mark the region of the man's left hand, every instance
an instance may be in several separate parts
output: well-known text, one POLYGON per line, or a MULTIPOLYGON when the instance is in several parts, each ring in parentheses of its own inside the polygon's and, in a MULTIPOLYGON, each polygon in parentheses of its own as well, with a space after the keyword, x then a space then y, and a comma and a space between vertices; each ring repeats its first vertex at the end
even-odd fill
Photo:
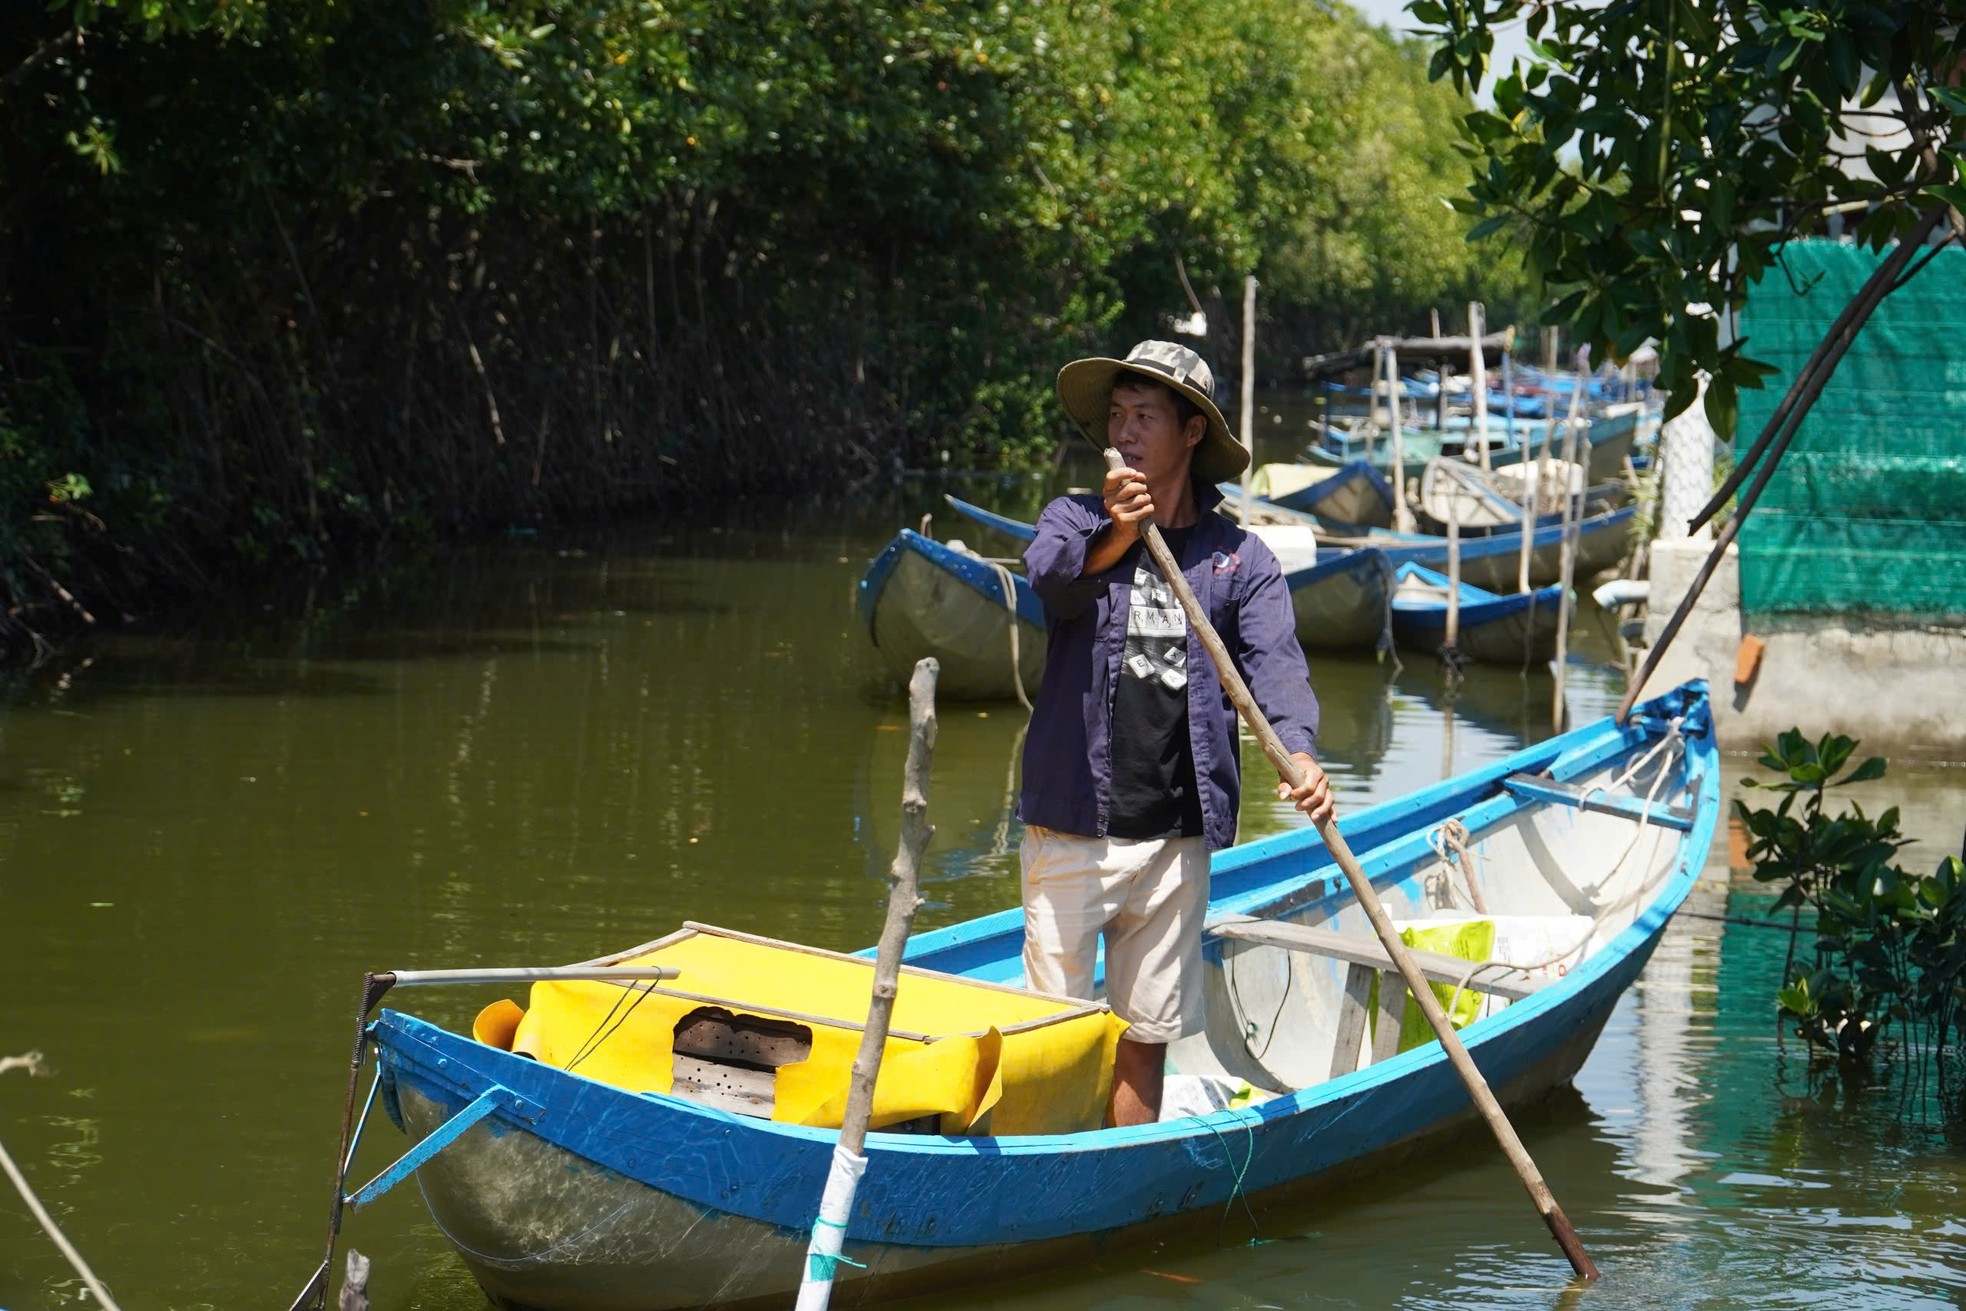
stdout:
POLYGON ((1323 823, 1335 817, 1335 802, 1331 792, 1328 778, 1315 759, 1305 752, 1293 753, 1292 759, 1299 767, 1304 777, 1303 783, 1294 789, 1286 782, 1280 781, 1277 790, 1278 799, 1292 802, 1295 808, 1305 813, 1316 823, 1323 823))

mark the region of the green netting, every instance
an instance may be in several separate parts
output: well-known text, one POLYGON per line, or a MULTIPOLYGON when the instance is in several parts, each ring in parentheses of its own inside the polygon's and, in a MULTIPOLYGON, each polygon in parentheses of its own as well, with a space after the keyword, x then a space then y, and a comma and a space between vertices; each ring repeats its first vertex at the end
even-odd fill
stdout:
MULTIPOLYGON (((1742 605, 1750 615, 1850 613, 1901 616, 1928 623, 1966 623, 1966 249, 1944 249, 1911 282, 1887 297, 1853 343, 1743 526, 1739 537, 1742 605)), ((1781 254, 1789 275, 1774 269, 1755 287, 1741 316, 1747 354, 1779 367, 1764 389, 1741 394, 1737 452, 1755 439, 1799 369, 1881 257, 1828 240, 1790 243, 1781 254)))

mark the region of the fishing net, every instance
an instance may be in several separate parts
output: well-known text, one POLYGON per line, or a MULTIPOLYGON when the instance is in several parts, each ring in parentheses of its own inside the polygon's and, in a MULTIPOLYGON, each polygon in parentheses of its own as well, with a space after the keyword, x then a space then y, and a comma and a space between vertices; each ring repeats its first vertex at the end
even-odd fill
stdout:
MULTIPOLYGON (((1910 282, 1888 296, 1852 344, 1739 533, 1742 608, 1753 618, 1849 613, 1943 626, 1966 622, 1966 249, 1943 248, 1910 282)), ((1802 241, 1784 247, 1782 263, 1755 287, 1740 318, 1748 354, 1780 368, 1763 389, 1741 394, 1736 450, 1745 451, 1769 418, 1795 375, 1881 257, 1853 246, 1829 241, 1802 241)))

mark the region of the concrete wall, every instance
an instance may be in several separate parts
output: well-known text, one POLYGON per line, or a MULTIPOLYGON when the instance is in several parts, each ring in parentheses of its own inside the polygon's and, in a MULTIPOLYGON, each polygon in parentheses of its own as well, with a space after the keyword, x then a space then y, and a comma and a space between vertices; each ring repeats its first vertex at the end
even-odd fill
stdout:
MULTIPOLYGON (((1756 672, 1746 684, 1735 684, 1736 661, 1745 635, 1739 601, 1738 557, 1732 547, 1643 692, 1648 697, 1695 676, 1709 679, 1722 750, 1751 753, 1791 726, 1812 737, 1835 731, 1862 740, 1865 752, 1966 762, 1966 629, 1852 629, 1843 617, 1825 617, 1794 631, 1754 632, 1765 644, 1756 672)), ((1653 644, 1711 550, 1706 542, 1660 540, 1652 545, 1646 644, 1653 644)))

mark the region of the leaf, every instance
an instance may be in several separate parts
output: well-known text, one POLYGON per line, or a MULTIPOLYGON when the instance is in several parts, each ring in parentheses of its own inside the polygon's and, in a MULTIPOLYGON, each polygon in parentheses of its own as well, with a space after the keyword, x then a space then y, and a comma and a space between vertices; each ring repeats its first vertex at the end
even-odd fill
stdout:
POLYGON ((1966 118, 1966 88, 1938 85, 1928 85, 1925 89, 1927 94, 1944 106, 1956 117, 1966 118))
POLYGON ((1860 763, 1855 770, 1841 781, 1846 784, 1866 782, 1885 776, 1887 764, 1886 759, 1880 756, 1872 756, 1860 763))
POLYGON ((1710 379, 1704 398, 1704 408, 1709 423, 1720 442, 1731 443, 1736 430, 1738 415, 1738 391, 1733 380, 1723 375, 1718 375, 1710 379))

